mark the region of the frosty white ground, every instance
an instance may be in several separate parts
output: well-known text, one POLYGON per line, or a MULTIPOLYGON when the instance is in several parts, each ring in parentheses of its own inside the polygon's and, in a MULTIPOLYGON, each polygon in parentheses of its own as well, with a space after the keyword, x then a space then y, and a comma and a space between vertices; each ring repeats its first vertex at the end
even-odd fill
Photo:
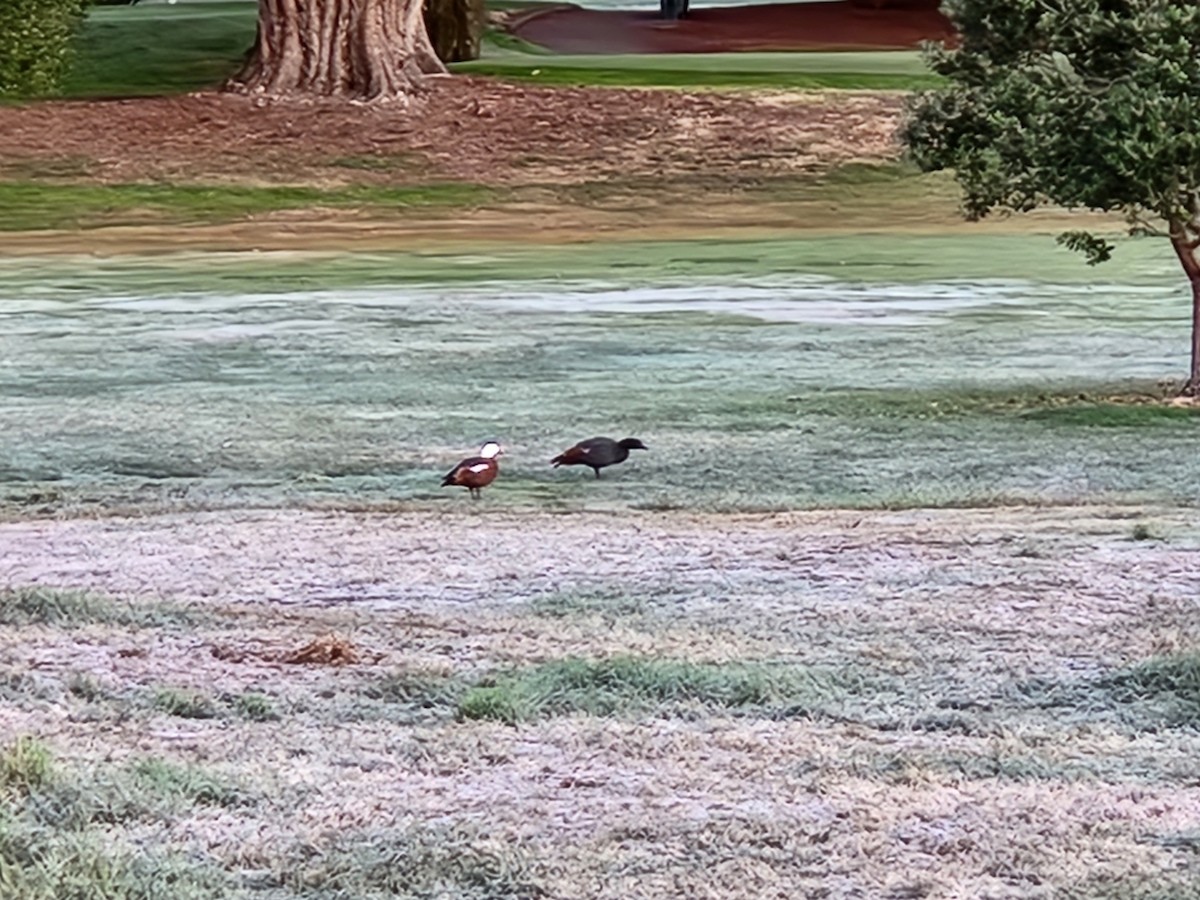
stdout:
POLYGON ((215 614, 196 628, 124 630, 106 626, 8 628, 0 638, 6 676, 29 675, 38 684, 0 709, 0 733, 40 735, 64 761, 87 768, 147 755, 195 764, 249 787, 260 800, 242 809, 196 808, 165 828, 166 846, 203 853, 234 873, 284 867, 298 845, 329 855, 346 836, 367 846, 409 829, 453 829, 524 854, 539 885, 555 897, 705 896, 759 898, 825 890, 829 896, 1057 896, 1104 896, 1104 884, 1184 885, 1200 828, 1200 737, 1144 708, 1123 706, 1088 686, 1108 672, 1194 646, 1200 576, 1200 516, 1178 509, 1071 508, 733 515, 506 512, 483 503, 446 512, 255 511, 0 523, 0 584, 80 587, 146 602, 168 600, 215 614), (508 726, 368 702, 369 686, 388 676, 466 678, 566 657, 615 655, 817 668, 846 676, 845 689, 811 716, 669 708, 603 718, 576 715, 508 726), (262 694, 281 712, 275 722, 182 719, 136 704, 137 695, 165 688, 215 697, 262 694), (341 668, 284 665, 270 658, 332 629, 354 641, 365 662, 341 668), (81 672, 103 683, 110 699, 87 702, 63 687, 81 672), (1044 708, 1030 696, 1058 685, 1078 699, 1044 708), (1137 521, 1162 539, 1132 540, 1137 521))

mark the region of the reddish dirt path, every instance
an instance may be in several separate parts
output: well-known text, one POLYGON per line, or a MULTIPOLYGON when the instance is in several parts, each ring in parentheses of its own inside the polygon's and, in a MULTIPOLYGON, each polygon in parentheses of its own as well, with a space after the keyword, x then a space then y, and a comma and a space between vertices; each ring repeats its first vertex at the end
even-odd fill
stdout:
POLYGON ((875 9, 840 0, 836 2, 759 5, 694 10, 682 21, 665 21, 652 11, 618 11, 582 9, 568 4, 514 20, 510 30, 519 37, 561 53, 593 54, 640 53, 665 53, 837 49, 893 49, 917 47, 923 40, 946 40, 953 37, 952 24, 938 11, 914 2, 907 8, 875 9))

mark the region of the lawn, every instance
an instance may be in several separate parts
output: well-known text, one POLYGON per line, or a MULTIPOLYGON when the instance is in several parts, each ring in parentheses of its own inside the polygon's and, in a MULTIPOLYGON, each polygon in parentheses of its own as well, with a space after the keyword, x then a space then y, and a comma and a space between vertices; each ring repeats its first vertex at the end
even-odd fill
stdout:
POLYGON ((625 898, 632 896, 842 896, 1195 898, 1200 807, 1196 776, 1198 693, 1193 568, 1200 526, 1189 509, 962 510, 724 517, 650 513, 513 513, 490 504, 478 513, 268 511, 0 524, 0 580, 85 585, 87 590, 12 588, 0 598, 0 655, 23 663, 1 666, 0 885, 25 900, 101 890, 106 898, 323 897, 625 898))
POLYGON ((502 507, 617 508, 737 512, 837 507, 991 506, 1016 503, 1194 503, 1200 486, 1190 452, 1200 424, 1192 408, 1159 406, 1163 380, 1184 368, 1186 295, 1168 248, 1155 241, 1125 241, 1116 260, 1098 273, 1042 235, 862 235, 849 234, 742 241, 606 243, 529 248, 493 244, 405 253, 295 252, 41 261, 17 258, 0 264, 0 350, 9 363, 0 373, 8 426, 0 438, 7 509, 83 510, 127 505, 210 507, 304 503, 454 505, 438 476, 458 458, 493 436, 510 449, 489 501, 502 507), (642 438, 653 448, 596 485, 545 463, 574 439, 616 431, 642 438))
MULTIPOLYGON (((1052 240, 1074 214, 962 225, 949 179, 919 175, 891 157, 896 97, 584 92, 467 83, 472 94, 442 94, 453 113, 360 109, 295 126, 286 105, 250 118, 232 97, 7 107, 0 177, 0 627, 0 900, 519 898, 1200 898, 1200 536, 1197 408, 1170 400, 1186 358, 1187 288, 1164 241, 1120 239, 1113 261, 1094 270, 1052 240), (650 449, 603 473, 550 468, 551 456, 591 434, 641 437, 650 449), (478 501, 439 484, 445 471, 489 438, 504 443, 500 475, 478 501), (591 145, 537 122, 561 96, 585 98, 557 108, 597 126, 591 145), (507 95, 538 97, 528 121, 487 117, 507 95), (650 123, 642 106, 666 96, 665 113, 650 123), (108 144, 118 110, 134 125, 108 144), (455 135, 451 154, 429 135, 455 135)), ((74 97, 160 96, 214 86, 235 68, 254 31, 251 2, 93 9, 68 94, 74 97)), ((485 59, 464 69, 556 84, 907 88, 930 82, 913 54, 776 54, 652 59, 553 57, 492 34, 485 59)))
MULTIPOLYGON (((727 88, 731 87, 907 89, 936 82, 914 52, 688 54, 675 57, 651 56, 560 57, 491 30, 481 60, 452 66, 454 71, 553 84, 727 88)), ((63 90, 68 97, 112 97, 183 92, 214 87, 236 71, 255 34, 256 4, 240 1, 93 7, 78 40, 76 61, 63 90)))

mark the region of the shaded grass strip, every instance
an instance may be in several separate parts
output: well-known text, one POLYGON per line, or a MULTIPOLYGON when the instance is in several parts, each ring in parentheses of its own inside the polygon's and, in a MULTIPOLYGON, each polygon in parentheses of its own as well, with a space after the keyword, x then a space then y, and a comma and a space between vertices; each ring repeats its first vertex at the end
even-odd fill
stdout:
POLYGON ((1158 708, 1170 725, 1200 727, 1200 650, 1154 657, 1133 666, 1113 673, 1101 679, 1098 684, 1108 695, 1112 702, 1124 706, 1134 706, 1149 703, 1158 708))
POLYGON ((829 72, 794 73, 788 72, 752 72, 602 67, 572 67, 556 65, 540 65, 536 62, 498 62, 484 60, 452 65, 451 70, 458 74, 485 75, 502 79, 551 85, 573 86, 719 88, 886 90, 900 91, 936 87, 944 81, 935 75, 829 72))
POLYGON ((1013 695, 1019 704, 1055 712, 1056 717, 1079 715, 1083 719, 1113 718, 1134 731, 1155 731, 1163 727, 1182 728, 1200 728, 1200 650, 1151 657, 1134 665, 1115 670, 1097 677, 1074 680, 1035 679, 1013 686, 1013 695))
POLYGON ((212 223, 232 220, 250 215, 296 209, 370 207, 374 213, 385 214, 397 209, 471 206, 493 198, 493 190, 477 184, 443 183, 393 187, 353 186, 329 190, 300 186, 230 186, 143 184, 101 184, 22 182, 0 182, 0 206, 6 213, 0 224, 0 230, 14 231, 154 222, 212 223))

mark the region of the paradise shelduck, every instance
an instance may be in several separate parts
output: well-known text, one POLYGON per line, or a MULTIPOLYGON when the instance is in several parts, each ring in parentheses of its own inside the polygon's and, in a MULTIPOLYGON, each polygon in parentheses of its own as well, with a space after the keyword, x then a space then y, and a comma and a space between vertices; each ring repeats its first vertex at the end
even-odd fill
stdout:
POLYGON ((555 468, 561 465, 586 465, 592 468, 595 473, 596 478, 600 478, 600 470, 605 467, 623 462, 627 459, 631 450, 637 449, 644 450, 649 449, 637 438, 626 438, 618 442, 606 437, 595 437, 579 442, 550 461, 555 468))
POLYGON ((472 497, 478 499, 482 488, 490 484, 496 477, 500 469, 496 458, 504 452, 497 441, 489 441, 483 444, 478 455, 461 460, 443 479, 442 486, 462 486, 467 487, 472 497))

